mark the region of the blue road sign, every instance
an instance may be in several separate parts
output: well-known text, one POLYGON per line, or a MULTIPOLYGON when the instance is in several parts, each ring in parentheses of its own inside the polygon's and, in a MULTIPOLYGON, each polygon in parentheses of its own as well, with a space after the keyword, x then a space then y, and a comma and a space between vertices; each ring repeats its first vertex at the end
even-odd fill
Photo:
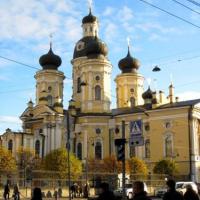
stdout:
POLYGON ((129 145, 132 146, 143 146, 144 144, 144 137, 140 136, 133 136, 135 137, 131 137, 129 141, 129 145))
POLYGON ((142 130, 142 120, 136 120, 134 121, 130 121, 130 136, 133 137, 137 135, 139 136, 140 135, 141 136, 143 131, 142 130))

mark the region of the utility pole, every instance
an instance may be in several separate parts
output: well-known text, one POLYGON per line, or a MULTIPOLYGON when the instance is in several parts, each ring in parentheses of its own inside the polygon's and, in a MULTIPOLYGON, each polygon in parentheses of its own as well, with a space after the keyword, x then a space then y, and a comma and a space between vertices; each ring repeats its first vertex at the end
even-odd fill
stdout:
MULTIPOLYGON (((126 175, 125 177, 126 172, 125 163, 125 141, 123 145, 124 145, 124 155, 122 161, 122 187, 123 191, 122 196, 122 200, 125 200, 126 198, 125 183, 126 175)), ((125 140, 125 122, 126 121, 122 120, 122 140, 126 141, 125 140)))
POLYGON ((70 173, 71 175, 70 170, 71 172, 70 165, 70 133, 69 118, 69 109, 67 112, 67 156, 68 170, 68 187, 69 193, 68 191, 69 195, 69 200, 71 200, 71 196, 70 191, 71 187, 70 189, 71 185, 71 180, 70 173))
POLYGON ((125 164, 125 145, 126 141, 125 136, 125 122, 126 121, 122 120, 122 135, 121 139, 115 139, 115 145, 117 149, 117 160, 122 162, 122 200, 125 200, 126 199, 125 182, 126 176, 125 178, 126 173, 125 164))

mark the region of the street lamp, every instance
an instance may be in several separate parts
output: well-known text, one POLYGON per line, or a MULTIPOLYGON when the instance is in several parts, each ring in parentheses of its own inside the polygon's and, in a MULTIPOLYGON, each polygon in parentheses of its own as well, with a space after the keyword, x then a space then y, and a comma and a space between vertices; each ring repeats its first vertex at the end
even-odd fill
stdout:
POLYGON ((71 186, 71 180, 70 173, 71 175, 70 160, 70 116, 75 116, 76 114, 75 102, 72 98, 69 102, 69 104, 68 109, 66 114, 67 120, 67 155, 68 171, 68 179, 69 185, 68 183, 69 196, 69 200, 71 200, 70 188, 71 186))
POLYGON ((152 70, 154 72, 158 72, 162 70, 156 65, 152 70))

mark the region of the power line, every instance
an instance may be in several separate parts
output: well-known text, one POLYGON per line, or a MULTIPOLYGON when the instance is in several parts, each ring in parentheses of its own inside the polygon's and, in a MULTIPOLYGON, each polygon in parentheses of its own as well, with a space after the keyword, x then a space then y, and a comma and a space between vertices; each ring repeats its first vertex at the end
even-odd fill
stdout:
POLYGON ((25 88, 27 89, 22 89, 10 90, 4 91, 0 91, 0 94, 13 93, 17 92, 31 90, 35 88, 25 88))
POLYGON ((200 7, 200 3, 197 2, 193 0, 187 0, 188 2, 192 3, 197 6, 200 7))
POLYGON ((170 15, 180 20, 193 26, 200 29, 200 26, 197 25, 185 19, 174 14, 163 9, 159 7, 144 0, 138 0, 148 5, 157 9, 170 15))
POLYGON ((154 62, 154 60, 158 61, 159 60, 166 60, 166 59, 170 60, 170 58, 174 57, 178 57, 176 56, 181 57, 182 55, 182 57, 186 55, 186 54, 190 55, 188 54, 199 52, 199 49, 194 50, 186 51, 185 51, 181 53, 182 52, 177 52, 177 53, 165 56, 155 58, 157 57, 152 58, 154 59, 150 59, 144 60, 146 59, 142 60, 146 62, 144 63, 150 62, 154 62))
POLYGON ((38 70, 42 70, 38 68, 27 64, 21 62, 16 60, 5 57, 0 55, 0 59, 1 58, 5 60, 13 62, 18 64, 21 65, 34 69, 38 70))
POLYGON ((191 11, 200 15, 200 12, 197 11, 189 7, 184 4, 183 4, 180 2, 176 0, 170 0, 173 1, 178 4, 182 6, 191 11))
POLYGON ((196 55, 198 56, 194 56, 182 59, 181 58, 174 60, 166 62, 154 64, 155 65, 159 65, 157 66, 162 65, 166 65, 170 64, 177 63, 185 61, 194 59, 199 58, 200 58, 200 55, 196 55))
MULTIPOLYGON (((8 61, 16 63, 20 65, 22 65, 26 67, 38 70, 42 70, 41 69, 30 65, 24 63, 10 58, 6 57, 0 55, 0 59, 1 58, 8 61)), ((72 79, 66 76, 64 77, 67 79, 73 80, 72 79)))

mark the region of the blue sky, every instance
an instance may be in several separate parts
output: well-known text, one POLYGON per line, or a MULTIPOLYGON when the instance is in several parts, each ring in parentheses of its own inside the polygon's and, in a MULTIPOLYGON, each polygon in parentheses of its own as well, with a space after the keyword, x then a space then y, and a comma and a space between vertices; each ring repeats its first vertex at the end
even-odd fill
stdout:
MULTIPOLYGON (((138 0, 95 0, 93 3, 93 14, 99 18, 100 24, 100 38, 108 45, 109 51, 109 58, 113 65, 112 82, 112 94, 115 95, 115 86, 114 79, 116 75, 120 73, 117 62, 127 54, 127 45, 126 38, 130 36, 131 44, 131 51, 132 55, 140 60, 141 64, 139 71, 147 78, 152 78, 151 87, 160 90, 164 90, 167 96, 170 82, 170 74, 172 74, 176 94, 181 100, 187 99, 200 98, 200 36, 200 29, 179 20, 169 15, 147 5, 138 0), (157 73, 152 73, 152 67, 158 64, 162 70, 157 73)), ((49 46, 49 35, 53 32, 53 49, 55 53, 61 56, 63 62, 60 70, 64 72, 67 77, 71 78, 71 71, 72 67, 70 63, 72 57, 75 44, 82 36, 81 21, 84 16, 88 14, 88 5, 87 0, 0 0, 0 56, 2 56, 40 68, 38 60, 41 55, 47 53, 49 46)), ((21 129, 19 117, 26 107, 26 105, 30 98, 35 99, 35 81, 34 76, 36 70, 14 63, 5 60, 0 57, 0 135, 8 127, 15 131, 21 129)), ((200 15, 192 12, 177 4, 171 0, 146 0, 193 23, 200 26, 200 15)), ((64 86, 64 107, 67 108, 68 102, 71 96, 71 80, 66 79, 64 86)), ((200 8, 190 3, 186 0, 181 0, 181 2, 199 12, 200 8)), ((113 97, 113 108, 117 99, 113 97)))

